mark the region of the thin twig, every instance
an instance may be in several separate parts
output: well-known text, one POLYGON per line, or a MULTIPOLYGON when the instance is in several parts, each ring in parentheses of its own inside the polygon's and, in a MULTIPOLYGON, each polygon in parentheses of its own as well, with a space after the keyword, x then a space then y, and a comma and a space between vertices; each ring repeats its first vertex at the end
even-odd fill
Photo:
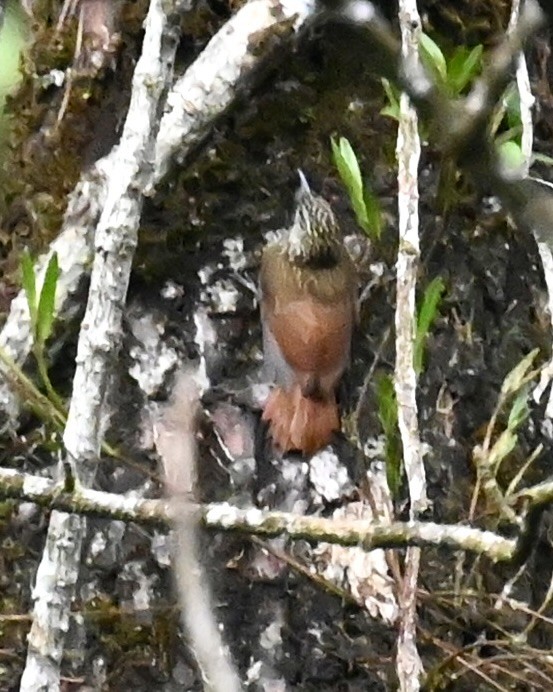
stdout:
MULTIPOLYGON (((425 471, 422 458, 417 406, 417 377, 414 366, 414 343, 416 316, 416 292, 418 269, 420 263, 418 168, 421 150, 417 114, 404 91, 400 100, 400 111, 396 152, 398 163, 398 191, 399 237, 395 320, 396 338, 396 358, 394 383, 398 409, 398 421, 403 451, 403 460, 409 491, 411 520, 428 507, 425 471)), ((404 575, 398 596, 400 610, 396 665, 400 689, 405 692, 419 691, 423 667, 417 647, 416 626, 416 595, 421 553, 419 548, 409 548, 406 554, 404 575)), ((405 65, 419 63, 419 43, 422 30, 416 0, 399 0, 399 17, 402 40, 402 54, 405 65)))

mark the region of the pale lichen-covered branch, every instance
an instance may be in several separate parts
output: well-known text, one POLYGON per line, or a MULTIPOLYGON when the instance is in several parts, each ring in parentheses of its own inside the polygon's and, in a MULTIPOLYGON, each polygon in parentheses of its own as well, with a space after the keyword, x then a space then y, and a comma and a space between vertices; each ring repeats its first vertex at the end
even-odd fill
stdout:
MULTIPOLYGON (((96 232, 95 241, 96 248, 87 306, 79 337, 72 397, 64 434, 66 461, 79 483, 89 486, 94 480, 107 417, 106 399, 119 344, 122 315, 137 237, 143 199, 142 191, 151 176, 151 157, 156 129, 159 101, 166 87, 176 49, 173 30, 168 24, 162 0, 151 0, 146 20, 142 53, 134 71, 131 100, 124 128, 107 181, 107 193, 96 232)), ((86 529, 86 518, 54 510, 51 516, 44 550, 37 572, 33 593, 33 621, 28 639, 27 659, 21 682, 21 692, 59 689, 60 668, 81 558, 81 548, 86 529)))
MULTIPOLYGON (((417 376, 414 363, 414 352, 416 316, 416 289, 420 258, 418 169, 421 149, 417 114, 404 91, 401 96, 396 153, 398 164, 398 198, 399 242, 397 264, 395 325, 396 337, 396 356, 394 380, 398 414, 398 424, 402 442, 403 460, 409 492, 411 518, 416 518, 419 512, 427 508, 426 481, 419 431, 417 401, 417 376)), ((399 631, 396 660, 400 691, 411 692, 419 690, 423 667, 417 647, 417 587, 420 559, 420 548, 412 547, 406 552, 404 572, 398 595, 399 609, 399 631)), ((402 40, 402 57, 406 63, 417 63, 419 59, 419 44, 422 28, 416 0, 399 0, 399 18, 402 40)))
MULTIPOLYGON (((204 528, 269 537, 285 534, 290 538, 360 547, 369 550, 377 548, 401 548, 411 546, 438 546, 484 554, 493 561, 508 561, 515 558, 519 547, 515 539, 508 539, 492 532, 461 525, 441 525, 436 523, 419 521, 401 522, 371 522, 355 519, 332 519, 284 512, 237 508, 226 502, 195 506, 204 528)), ((64 493, 54 481, 40 477, 23 476, 17 471, 0 468, 0 497, 30 501, 47 508, 95 516, 168 528, 174 518, 172 506, 168 501, 128 497, 77 486, 73 494, 64 493)), ((540 505, 553 502, 553 483, 520 492, 520 500, 525 495, 535 499, 540 505)))

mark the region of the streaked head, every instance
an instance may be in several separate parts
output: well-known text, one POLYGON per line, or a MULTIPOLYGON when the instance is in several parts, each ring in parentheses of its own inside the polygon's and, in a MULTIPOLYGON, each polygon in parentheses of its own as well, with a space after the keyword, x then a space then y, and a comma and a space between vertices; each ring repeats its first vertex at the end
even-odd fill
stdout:
POLYGON ((305 176, 300 169, 300 186, 296 193, 296 207, 294 219, 288 238, 288 251, 291 259, 298 259, 306 261, 315 260, 321 255, 326 255, 334 249, 340 242, 340 229, 336 218, 328 202, 323 198, 312 192, 305 176))

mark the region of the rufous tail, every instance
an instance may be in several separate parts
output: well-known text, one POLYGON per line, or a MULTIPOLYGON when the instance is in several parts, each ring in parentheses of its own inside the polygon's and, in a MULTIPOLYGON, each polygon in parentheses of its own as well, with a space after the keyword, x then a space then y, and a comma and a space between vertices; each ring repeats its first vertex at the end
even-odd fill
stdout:
POLYGON ((333 432, 340 428, 340 424, 337 405, 333 395, 325 399, 313 399, 303 396, 299 385, 295 385, 290 391, 277 388, 272 391, 266 403, 263 414, 262 419, 269 422, 269 431, 274 445, 282 452, 299 451, 306 455, 311 455, 323 448, 331 441, 333 432))

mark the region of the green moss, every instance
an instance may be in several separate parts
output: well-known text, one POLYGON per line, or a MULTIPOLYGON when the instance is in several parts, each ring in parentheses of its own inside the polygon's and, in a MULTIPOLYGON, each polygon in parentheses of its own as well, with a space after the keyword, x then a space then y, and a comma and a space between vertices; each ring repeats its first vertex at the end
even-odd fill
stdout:
POLYGON ((107 595, 95 599, 84 608, 83 615, 90 623, 91 629, 96 630, 105 652, 111 659, 113 671, 118 670, 118 662, 124 661, 125 665, 132 666, 144 661, 157 661, 157 674, 168 674, 172 666, 171 653, 174 649, 179 629, 179 617, 178 610, 171 606, 156 609, 151 620, 146 623, 140 613, 124 611, 111 600, 107 595))

